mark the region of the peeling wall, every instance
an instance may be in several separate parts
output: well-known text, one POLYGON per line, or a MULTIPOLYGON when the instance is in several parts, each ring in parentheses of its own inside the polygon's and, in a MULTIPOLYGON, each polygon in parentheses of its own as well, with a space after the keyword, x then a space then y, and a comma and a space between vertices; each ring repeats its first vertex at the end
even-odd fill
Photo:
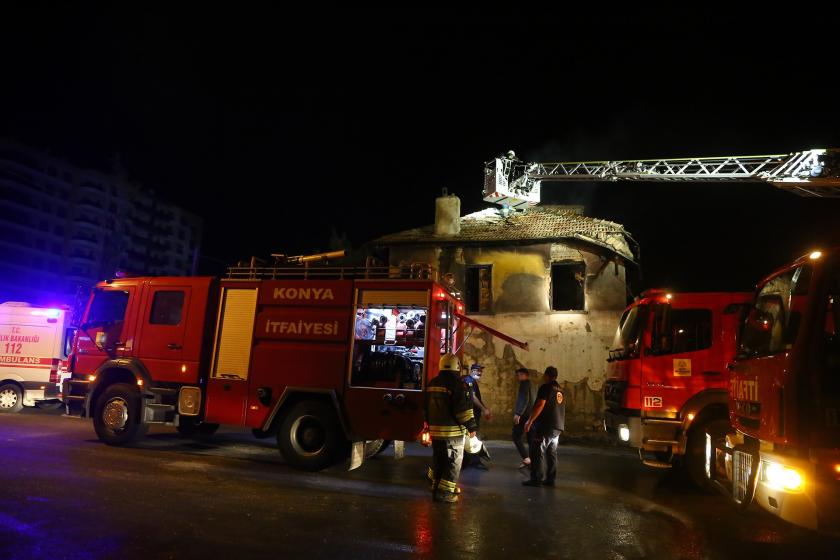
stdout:
POLYGON ((481 394, 494 415, 494 421, 481 426, 487 437, 509 437, 517 384, 514 372, 519 367, 528 368, 534 383, 541 382, 543 370, 550 365, 556 366, 567 397, 567 429, 571 431, 588 431, 600 427, 603 413, 602 388, 606 373, 606 358, 627 299, 625 270, 622 263, 597 246, 572 241, 568 243, 536 243, 531 245, 491 246, 402 246, 390 248, 389 259, 391 266, 421 261, 429 262, 443 274, 450 272, 455 276, 456 288, 464 290, 465 266, 473 264, 492 264, 493 313, 477 314, 477 319, 502 332, 529 343, 530 351, 523 351, 476 329, 464 348, 464 363, 480 362, 485 366, 481 394), (551 263, 578 260, 586 264, 585 296, 586 312, 552 312, 550 303, 551 263))
POLYGON ((532 382, 541 383, 543 370, 550 364, 558 368, 559 381, 567 396, 567 429, 571 431, 586 431, 597 429, 601 424, 603 408, 602 391, 606 373, 606 358, 614 335, 620 312, 601 311, 584 314, 560 313, 536 314, 530 313, 483 316, 479 319, 491 327, 529 342, 529 352, 516 348, 477 329, 464 346, 464 363, 479 362, 485 366, 482 383, 482 396, 495 417, 494 422, 484 425, 486 433, 494 437, 504 437, 509 430, 518 383, 514 373, 517 368, 524 367, 530 371, 532 382))

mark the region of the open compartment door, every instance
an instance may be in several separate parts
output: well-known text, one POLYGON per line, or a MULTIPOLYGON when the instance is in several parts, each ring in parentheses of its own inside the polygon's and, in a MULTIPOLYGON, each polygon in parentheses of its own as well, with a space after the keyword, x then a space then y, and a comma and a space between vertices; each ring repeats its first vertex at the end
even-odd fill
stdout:
POLYGON ((427 324, 430 302, 430 290, 371 290, 363 289, 356 292, 355 319, 352 350, 348 374, 348 386, 345 397, 345 411, 354 437, 360 440, 373 440, 377 439, 411 441, 416 440, 422 430, 424 420, 423 405, 423 379, 425 378, 427 351, 437 351, 430 347, 427 324))

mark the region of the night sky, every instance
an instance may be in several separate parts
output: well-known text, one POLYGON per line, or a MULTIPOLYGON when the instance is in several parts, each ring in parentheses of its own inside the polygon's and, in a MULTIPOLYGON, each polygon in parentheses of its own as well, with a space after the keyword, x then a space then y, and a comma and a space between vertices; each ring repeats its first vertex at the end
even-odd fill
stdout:
MULTIPOLYGON (((3 73, 0 95, 0 134, 61 154, 82 165, 109 168, 117 154, 131 176, 205 219, 203 272, 218 273, 221 263, 272 252, 299 253, 327 249, 331 229, 346 234, 355 246, 383 234, 432 222, 434 199, 444 186, 461 197, 464 212, 480 210, 484 162, 511 148, 528 161, 777 153, 840 145, 836 47, 830 14, 709 14, 646 13, 532 14, 527 19, 516 11, 456 18, 450 14, 330 14, 295 14, 256 9, 257 3, 230 3, 225 10, 203 12, 211 8, 120 11, 59 5, 24 14, 19 6, 7 5, 0 19, 3 73)), ((806 200, 763 185, 661 185, 625 183, 545 186, 544 201, 587 205, 587 214, 622 222, 640 243, 645 284, 680 289, 749 289, 764 273, 807 250, 840 242, 840 200, 806 200)))

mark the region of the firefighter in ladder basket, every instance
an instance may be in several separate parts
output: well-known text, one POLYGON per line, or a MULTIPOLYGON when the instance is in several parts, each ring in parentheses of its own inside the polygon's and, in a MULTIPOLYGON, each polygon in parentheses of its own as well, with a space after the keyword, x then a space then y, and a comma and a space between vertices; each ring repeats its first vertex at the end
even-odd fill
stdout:
POLYGON ((431 438, 433 451, 432 484, 433 500, 452 503, 458 500, 458 493, 457 485, 464 453, 465 435, 474 436, 477 428, 472 407, 472 403, 468 401, 460 375, 461 366, 457 357, 452 354, 446 354, 440 358, 440 374, 427 384, 426 393, 425 412, 431 438))

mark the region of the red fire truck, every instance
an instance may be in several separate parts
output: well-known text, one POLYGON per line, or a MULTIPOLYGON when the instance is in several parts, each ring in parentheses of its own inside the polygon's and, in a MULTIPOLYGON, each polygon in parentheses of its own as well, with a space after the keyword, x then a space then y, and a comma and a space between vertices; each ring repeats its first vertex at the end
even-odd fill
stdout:
POLYGON ((710 480, 743 508, 754 502, 764 509, 799 526, 837 533, 840 528, 840 366, 840 249, 825 252, 815 251, 776 271, 758 284, 748 312, 744 314, 736 357, 729 367, 729 418, 732 428, 727 432, 706 430, 706 473, 710 480))
POLYGON ((276 435, 279 449, 290 465, 316 471, 337 461, 353 442, 353 466, 358 466, 366 441, 411 441, 419 438, 424 424, 422 403, 424 382, 437 374, 440 354, 460 351, 466 326, 480 326, 514 344, 522 344, 463 315, 463 303, 434 278, 435 273, 427 266, 416 265, 405 270, 390 268, 289 267, 284 266, 231 268, 225 279, 202 277, 160 277, 120 278, 99 283, 92 292, 68 361, 72 375, 63 388, 65 404, 92 418, 98 438, 109 445, 127 445, 154 424, 171 424, 184 434, 211 434, 222 424, 251 428, 258 437, 276 435))
POLYGON ((751 296, 747 293, 667 293, 662 290, 648 290, 625 310, 618 327, 615 346, 610 355, 604 393, 606 406, 605 429, 622 442, 639 449, 640 456, 647 466, 665 468, 681 464, 697 484, 704 484, 705 427, 726 422, 729 378, 726 366, 735 355, 739 313, 751 296))

